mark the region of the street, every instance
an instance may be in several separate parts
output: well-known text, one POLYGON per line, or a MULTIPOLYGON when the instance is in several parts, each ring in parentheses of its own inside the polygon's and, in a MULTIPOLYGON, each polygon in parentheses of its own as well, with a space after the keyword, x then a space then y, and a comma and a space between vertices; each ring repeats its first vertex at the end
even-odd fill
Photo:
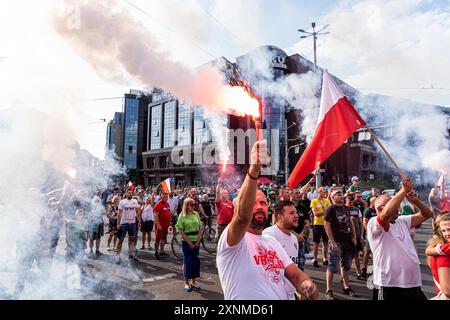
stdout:
MULTIPOLYGON (((182 262, 172 254, 170 244, 166 244, 166 251, 170 255, 156 260, 153 256, 153 252, 147 249, 138 251, 139 263, 130 263, 127 258, 127 238, 124 242, 122 254, 122 264, 116 265, 112 252, 108 252, 106 246, 107 234, 102 238, 101 247, 102 256, 98 258, 87 258, 87 275, 81 278, 81 285, 79 289, 66 290, 64 273, 71 272, 66 270, 64 259, 65 253, 65 244, 64 233, 62 232, 53 264, 50 290, 42 296, 32 285, 26 286, 22 299, 79 299, 156 300, 223 300, 223 295, 215 263, 215 255, 210 254, 202 248, 200 252, 201 266, 201 277, 198 282, 202 290, 188 293, 183 290, 184 284, 181 268, 182 262)), ((416 241, 421 263, 423 290, 428 298, 434 297, 435 293, 432 277, 424 256, 427 241, 432 234, 431 221, 429 221, 417 229, 416 241)), ((348 299, 361 300, 371 299, 371 291, 365 281, 357 280, 354 266, 350 273, 350 285, 358 296, 351 298, 343 294, 337 274, 334 279, 334 292, 336 300, 348 299)), ((305 270, 317 285, 320 292, 320 298, 324 300, 325 284, 325 267, 321 265, 322 258, 319 253, 320 268, 315 268, 310 265, 306 265, 305 270)), ((12 289, 14 276, 4 267, 0 272, 2 282, 12 289)), ((38 271, 34 268, 31 274, 31 280, 33 273, 38 271)), ((5 293, 6 289, 2 289, 0 293, 5 293)))

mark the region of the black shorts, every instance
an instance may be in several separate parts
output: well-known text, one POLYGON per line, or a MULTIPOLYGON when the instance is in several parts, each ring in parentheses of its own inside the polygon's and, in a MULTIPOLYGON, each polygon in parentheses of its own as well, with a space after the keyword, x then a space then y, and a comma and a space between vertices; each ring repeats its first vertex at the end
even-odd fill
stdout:
POLYGON ((152 220, 148 221, 143 221, 140 231, 143 232, 151 232, 153 229, 154 221, 152 220))
POLYGON ((112 231, 117 231, 117 219, 110 218, 109 221, 109 229, 110 233, 112 231))
POLYGON ((117 237, 120 238, 125 238, 125 237, 128 232, 128 236, 131 237, 136 237, 137 233, 137 228, 136 224, 133 223, 133 224, 126 223, 121 225, 119 231, 118 229, 117 237))
POLYGON ((412 300, 414 301, 427 300, 427 298, 420 287, 409 288, 387 287, 378 287, 380 288, 375 287, 373 290, 373 300, 380 300, 403 301, 412 300))
POLYGON ((320 243, 321 238, 323 242, 327 242, 328 241, 328 237, 325 230, 324 225, 313 225, 313 242, 316 243, 320 243))
POLYGON ((88 237, 91 241, 99 239, 104 235, 104 224, 102 223, 100 224, 90 225, 88 229, 88 237))

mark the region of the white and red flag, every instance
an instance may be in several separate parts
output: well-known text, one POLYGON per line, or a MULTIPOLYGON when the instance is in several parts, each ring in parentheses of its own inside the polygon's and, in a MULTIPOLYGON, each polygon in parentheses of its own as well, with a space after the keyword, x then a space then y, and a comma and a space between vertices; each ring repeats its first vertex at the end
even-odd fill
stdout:
POLYGON ((166 194, 170 194, 171 191, 170 178, 168 178, 162 182, 161 185, 163 189, 166 194))
POLYGON ((313 137, 301 157, 288 180, 288 186, 292 188, 296 187, 304 178, 315 170, 333 153, 358 129, 366 125, 364 120, 360 116, 348 99, 337 85, 332 79, 325 69, 323 72, 323 81, 319 117, 313 137))
POLYGON ((437 181, 435 185, 436 187, 440 187, 445 186, 445 173, 442 169, 441 171, 441 175, 437 181))
POLYGON ((135 187, 131 181, 129 181, 129 183, 127 185, 129 189, 134 190, 135 188, 135 187))

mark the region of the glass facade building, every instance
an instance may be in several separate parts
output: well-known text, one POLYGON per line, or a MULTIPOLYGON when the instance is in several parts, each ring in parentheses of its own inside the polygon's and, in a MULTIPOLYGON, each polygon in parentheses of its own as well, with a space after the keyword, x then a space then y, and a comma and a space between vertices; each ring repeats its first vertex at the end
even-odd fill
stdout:
POLYGON ((163 144, 163 148, 169 148, 175 146, 175 139, 174 135, 176 127, 176 114, 177 110, 176 106, 177 104, 176 100, 171 100, 171 101, 164 103, 164 118, 163 122, 164 122, 163 144))
POLYGON ((138 132, 139 110, 139 102, 137 98, 126 98, 125 101, 124 111, 125 115, 124 120, 124 164, 127 169, 137 169, 137 156, 138 132))
POLYGON ((162 104, 158 104, 151 107, 150 114, 150 139, 149 137, 150 143, 150 150, 161 149, 162 125, 162 104))
POLYGON ((185 104, 180 102, 179 104, 178 119, 178 136, 177 138, 179 147, 180 146, 189 145, 192 143, 191 140, 191 110, 185 104))

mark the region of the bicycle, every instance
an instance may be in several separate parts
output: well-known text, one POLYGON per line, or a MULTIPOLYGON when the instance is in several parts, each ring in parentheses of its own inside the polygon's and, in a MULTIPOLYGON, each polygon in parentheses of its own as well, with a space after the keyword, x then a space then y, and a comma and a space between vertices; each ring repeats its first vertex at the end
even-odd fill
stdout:
MULTIPOLYGON (((210 227, 202 221, 202 236, 201 243, 204 250, 211 254, 215 253, 217 249, 216 235, 216 231, 212 223, 210 227)), ((178 231, 173 237, 171 243, 171 248, 173 253, 178 259, 182 260, 183 258, 182 243, 181 245, 182 239, 178 231)))

